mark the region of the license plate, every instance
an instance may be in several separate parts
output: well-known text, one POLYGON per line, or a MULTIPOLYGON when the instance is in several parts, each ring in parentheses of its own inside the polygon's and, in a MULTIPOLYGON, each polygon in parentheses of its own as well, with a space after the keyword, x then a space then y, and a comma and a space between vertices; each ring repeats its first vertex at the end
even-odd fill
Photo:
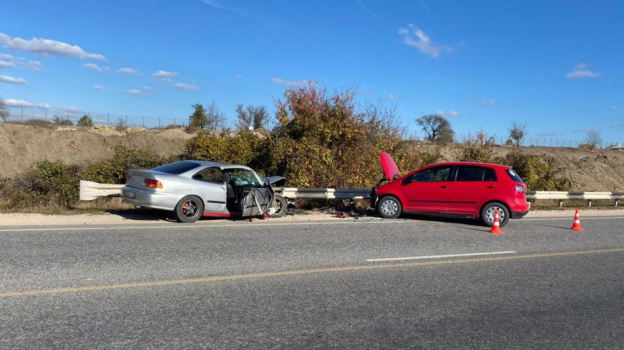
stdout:
POLYGON ((136 196, 136 194, 132 192, 127 191, 123 191, 123 195, 126 197, 131 198, 135 198, 136 196))

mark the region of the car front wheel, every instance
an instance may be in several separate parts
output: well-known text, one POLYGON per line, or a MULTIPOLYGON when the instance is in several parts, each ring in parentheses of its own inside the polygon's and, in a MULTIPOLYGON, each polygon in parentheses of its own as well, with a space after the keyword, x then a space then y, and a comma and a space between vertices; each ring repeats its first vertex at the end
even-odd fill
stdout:
POLYGON ((204 207, 203 203, 201 199, 195 196, 185 196, 179 201, 174 210, 174 214, 175 218, 178 222, 187 223, 193 223, 197 221, 203 214, 204 207))
POLYGON ((384 218, 397 218, 401 215, 402 207, 400 201, 396 197, 389 196, 381 198, 377 205, 377 210, 380 216, 384 218))
POLYGON ((509 221, 510 214, 509 211, 505 205, 499 202, 492 202, 484 206, 481 211, 481 219, 484 225, 489 226, 493 226, 495 214, 496 210, 498 210, 499 216, 499 226, 502 227, 509 221))
POLYGON ((276 194, 270 209, 269 212, 269 216, 273 218, 277 218, 282 217, 286 215, 286 210, 288 205, 287 200, 283 196, 279 195, 276 194))

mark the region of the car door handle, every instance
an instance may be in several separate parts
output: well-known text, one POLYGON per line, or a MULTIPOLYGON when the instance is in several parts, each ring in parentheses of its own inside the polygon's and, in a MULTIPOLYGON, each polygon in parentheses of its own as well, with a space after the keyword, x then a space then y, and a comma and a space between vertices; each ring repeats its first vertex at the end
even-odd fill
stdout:
POLYGON ((446 185, 442 185, 441 188, 447 188, 447 186, 446 185))
POLYGON ((492 189, 496 187, 492 185, 488 185, 490 186, 486 186, 486 188, 492 189))

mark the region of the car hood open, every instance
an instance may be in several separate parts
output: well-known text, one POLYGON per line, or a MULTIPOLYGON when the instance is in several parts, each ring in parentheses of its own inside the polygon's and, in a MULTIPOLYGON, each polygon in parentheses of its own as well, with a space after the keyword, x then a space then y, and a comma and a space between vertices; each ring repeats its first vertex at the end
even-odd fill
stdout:
POLYGON ((391 181, 397 177, 400 177, 400 172, 394 160, 389 154, 385 152, 381 152, 379 155, 381 164, 384 174, 387 179, 391 181))

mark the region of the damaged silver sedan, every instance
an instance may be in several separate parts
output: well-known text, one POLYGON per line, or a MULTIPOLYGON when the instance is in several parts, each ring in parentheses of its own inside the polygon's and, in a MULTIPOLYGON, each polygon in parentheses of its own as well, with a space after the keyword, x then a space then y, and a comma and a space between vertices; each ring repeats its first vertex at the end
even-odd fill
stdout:
POLYGON ((128 181, 121 191, 123 201, 139 207, 172 211, 176 220, 180 222, 191 223, 197 221, 201 216, 226 218, 235 217, 279 217, 285 214, 287 203, 285 198, 275 192, 273 186, 283 186, 286 181, 283 177, 277 176, 261 179, 256 172, 247 166, 206 161, 185 160, 164 165, 148 170, 131 169, 128 181))

